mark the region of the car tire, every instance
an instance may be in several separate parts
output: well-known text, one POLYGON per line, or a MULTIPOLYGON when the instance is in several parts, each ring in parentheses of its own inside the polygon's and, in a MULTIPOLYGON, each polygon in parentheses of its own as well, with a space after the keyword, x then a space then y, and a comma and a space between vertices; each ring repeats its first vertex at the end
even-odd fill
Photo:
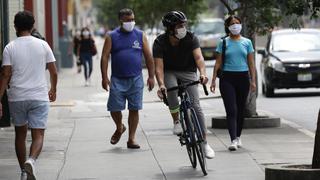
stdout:
POLYGON ((263 95, 265 95, 267 97, 273 97, 274 95, 274 88, 266 84, 262 83, 262 91, 263 95))

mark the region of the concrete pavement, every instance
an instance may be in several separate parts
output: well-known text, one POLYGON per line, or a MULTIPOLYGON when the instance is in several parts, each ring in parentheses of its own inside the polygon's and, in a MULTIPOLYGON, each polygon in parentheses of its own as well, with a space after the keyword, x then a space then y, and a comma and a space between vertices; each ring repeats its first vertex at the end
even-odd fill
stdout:
MULTIPOLYGON (((113 180, 149 180, 153 179, 161 180, 199 179, 231 180, 235 179, 254 180, 264 180, 264 169, 266 165, 288 163, 311 163, 313 147, 313 138, 309 136, 302 130, 289 123, 282 124, 281 128, 257 129, 244 129, 242 140, 245 147, 235 152, 230 152, 226 149, 230 142, 227 130, 221 129, 209 129, 208 141, 216 152, 216 158, 207 161, 208 169, 208 176, 203 177, 200 168, 193 169, 188 159, 185 147, 181 147, 176 136, 171 134, 172 121, 168 111, 164 104, 160 102, 156 96, 156 91, 148 92, 145 87, 144 100, 144 108, 140 114, 140 122, 137 132, 137 140, 142 148, 138 150, 131 150, 126 148, 126 143, 129 131, 126 131, 117 145, 112 145, 108 142, 115 129, 114 123, 106 110, 106 103, 108 95, 101 87, 101 79, 99 67, 99 60, 95 59, 91 87, 84 87, 84 74, 77 74, 75 69, 62 69, 59 75, 58 98, 51 106, 43 151, 36 165, 39 180, 71 180, 90 179, 113 180)), ((0 129, 0 180, 19 180, 19 170, 14 150, 14 131, 12 127, 0 129)), ((218 94, 208 99, 201 101, 208 124, 212 115, 223 115, 223 107, 212 108, 209 101, 222 101, 218 94)), ((124 112, 124 122, 127 127, 127 112, 124 112)), ((97 39, 98 47, 102 45, 102 41, 97 39)), ((30 136, 28 136, 28 145, 30 142, 30 136)), ((204 97, 201 89, 201 97, 204 97)), ((144 70, 144 75, 148 74, 144 70)))

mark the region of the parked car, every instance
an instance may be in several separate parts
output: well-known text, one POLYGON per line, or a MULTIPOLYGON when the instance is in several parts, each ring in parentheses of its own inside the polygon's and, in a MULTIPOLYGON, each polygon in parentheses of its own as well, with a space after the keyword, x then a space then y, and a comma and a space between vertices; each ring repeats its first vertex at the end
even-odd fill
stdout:
POLYGON ((200 47, 205 60, 212 60, 214 59, 215 51, 217 44, 220 40, 225 34, 224 27, 224 23, 223 19, 217 18, 213 18, 209 19, 203 19, 191 27, 191 31, 199 38, 200 43, 200 47))
POLYGON ((268 39, 267 48, 257 52, 263 56, 260 68, 261 68, 262 82, 262 92, 266 97, 270 97, 274 96, 274 90, 284 88, 299 88, 320 87, 320 30, 314 29, 302 29, 298 30, 287 29, 277 30, 272 32, 268 39))

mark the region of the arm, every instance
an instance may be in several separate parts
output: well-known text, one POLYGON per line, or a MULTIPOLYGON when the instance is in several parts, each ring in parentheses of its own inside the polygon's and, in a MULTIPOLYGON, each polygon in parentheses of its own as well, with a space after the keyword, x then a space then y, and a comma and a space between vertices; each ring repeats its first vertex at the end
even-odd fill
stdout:
POLYGON ((11 78, 12 74, 12 70, 11 66, 3 66, 2 70, 1 70, 0 87, 0 119, 2 116, 2 103, 1 105, 2 98, 6 89, 7 89, 7 86, 11 78))
POLYGON ((6 89, 7 89, 7 87, 12 75, 12 67, 10 66, 3 66, 1 72, 0 87, 0 100, 2 100, 2 98, 6 89))
POLYGON ((146 62, 146 64, 148 71, 148 77, 147 84, 149 88, 149 92, 150 91, 153 89, 154 85, 154 77, 155 71, 153 58, 151 54, 151 51, 149 47, 148 41, 144 33, 143 36, 143 51, 146 62))
POLYGON ((156 78, 158 83, 159 89, 157 93, 158 96, 161 100, 163 97, 161 90, 162 91, 166 91, 166 88, 164 82, 164 73, 163 69, 164 69, 163 59, 161 58, 155 58, 155 66, 156 78))
POLYGON ((107 91, 108 91, 108 87, 110 83, 110 81, 108 77, 108 66, 109 60, 112 44, 111 38, 110 35, 106 35, 106 37, 102 53, 101 58, 101 64, 100 64, 102 80, 102 87, 107 91))
POLYGON ((254 53, 249 53, 247 57, 248 63, 250 74, 251 80, 250 85, 250 89, 251 91, 255 91, 256 89, 256 71, 254 57, 254 53))
POLYGON ((159 58, 155 58, 155 67, 156 77, 158 84, 159 87, 161 87, 159 88, 164 87, 164 76, 163 65, 164 67, 163 63, 163 59, 159 58))
POLYGON ((222 60, 222 55, 220 53, 216 53, 216 60, 215 65, 213 71, 212 81, 211 84, 210 89, 213 93, 215 92, 215 88, 216 84, 215 82, 216 80, 218 68, 219 69, 221 68, 222 60))
POLYGON ((193 50, 193 55, 198 69, 200 73, 200 79, 204 85, 205 84, 208 82, 208 78, 207 78, 205 65, 203 55, 202 57, 201 49, 199 48, 197 48, 193 50))
POLYGON ((58 77, 57 75, 57 71, 56 67, 55 62, 49 62, 51 63, 47 63, 48 70, 50 74, 50 79, 51 87, 48 94, 49 96, 49 98, 50 102, 54 102, 56 99, 56 93, 57 81, 58 77))

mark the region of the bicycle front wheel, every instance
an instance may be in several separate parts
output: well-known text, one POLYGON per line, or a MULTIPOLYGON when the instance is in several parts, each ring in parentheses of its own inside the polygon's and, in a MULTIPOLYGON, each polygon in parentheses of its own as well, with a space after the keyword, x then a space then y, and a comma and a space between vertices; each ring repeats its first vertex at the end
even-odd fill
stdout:
POLYGON ((202 131, 198 122, 197 116, 196 115, 193 109, 188 109, 187 113, 191 122, 190 125, 191 129, 193 129, 195 139, 194 148, 195 151, 198 158, 199 163, 202 171, 205 176, 207 175, 207 167, 205 155, 204 150, 204 145, 203 147, 204 142, 203 138, 202 131))
POLYGON ((193 168, 196 168, 197 164, 197 162, 196 153, 193 141, 194 141, 194 132, 190 130, 190 123, 191 123, 189 117, 184 115, 182 111, 180 114, 181 120, 182 118, 181 125, 183 130, 183 134, 182 135, 185 140, 185 143, 187 151, 189 158, 190 161, 193 168))

